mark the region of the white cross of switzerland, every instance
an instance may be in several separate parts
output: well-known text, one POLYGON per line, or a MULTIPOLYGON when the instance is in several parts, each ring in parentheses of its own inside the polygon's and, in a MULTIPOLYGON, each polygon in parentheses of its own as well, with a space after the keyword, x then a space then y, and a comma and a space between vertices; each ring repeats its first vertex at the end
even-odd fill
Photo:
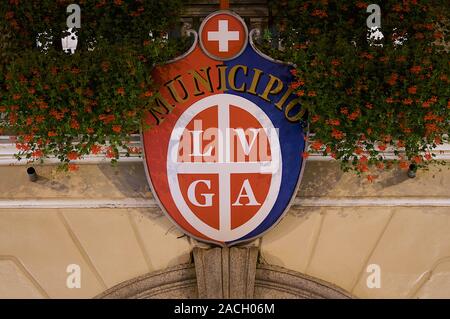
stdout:
POLYGON ((228 20, 219 20, 218 23, 218 31, 209 31, 207 35, 208 42, 209 41, 218 41, 219 47, 219 52, 228 52, 229 48, 229 41, 236 41, 240 40, 239 31, 230 31, 228 28, 228 20))

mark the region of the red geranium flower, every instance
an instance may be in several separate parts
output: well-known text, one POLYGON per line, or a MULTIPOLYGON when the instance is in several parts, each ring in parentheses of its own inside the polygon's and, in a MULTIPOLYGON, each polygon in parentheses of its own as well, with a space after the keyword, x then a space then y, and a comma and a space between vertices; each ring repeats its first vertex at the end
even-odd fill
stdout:
POLYGON ((409 167, 409 163, 405 161, 400 161, 399 163, 399 167, 402 169, 408 169, 409 167))
POLYGON ((312 143, 311 148, 315 150, 315 151, 319 151, 322 148, 323 144, 321 141, 314 141, 314 143, 312 143))
POLYGON ((33 151, 32 156, 38 158, 39 158, 43 156, 43 151, 38 149, 38 150, 33 151))
POLYGON ((113 158, 117 157, 117 153, 114 151, 112 147, 108 147, 106 153, 106 157, 109 158, 113 158))
POLYGON ((68 170, 74 172, 72 171, 77 171, 79 168, 79 166, 75 164, 70 163, 69 165, 68 163, 68 170))
POLYGON ((311 119, 312 123, 314 123, 320 120, 320 116, 316 114, 314 115, 313 115, 311 119))
POLYGON ((95 155, 101 152, 102 148, 101 146, 97 145, 94 144, 91 148, 91 153, 95 155))
POLYGON ((327 124, 335 126, 339 126, 340 125, 340 121, 337 119, 330 119, 326 121, 327 124))
POLYGON ((411 94, 416 94, 417 92, 417 87, 415 86, 410 87, 408 89, 408 93, 411 94))
POLYGON ((376 164, 377 168, 380 169, 384 169, 385 166, 383 162, 380 162, 376 164))
POLYGON ((385 151, 387 147, 386 146, 385 144, 380 144, 379 146, 378 144, 378 149, 381 151, 385 151))
POLYGON ((78 122, 79 121, 73 120, 72 120, 70 124, 70 127, 77 130, 81 127, 80 126, 78 122))
POLYGON ((338 140, 343 139, 344 137, 344 136, 343 132, 340 131, 333 128, 332 131, 332 137, 338 140))
POLYGON ((413 102, 413 100, 409 98, 405 98, 407 99, 403 99, 402 103, 405 105, 411 105, 413 102))
POLYGON ((149 90, 145 92, 144 95, 145 97, 149 97, 153 96, 153 92, 150 90, 149 90))
POLYGON ((70 160, 75 160, 79 158, 79 154, 76 151, 72 151, 67 154, 67 158, 70 160))
POLYGON ((117 133, 120 133, 122 129, 121 125, 113 125, 112 128, 113 131, 117 133))
POLYGON ((421 66, 413 66, 412 68, 411 66, 410 72, 414 74, 416 74, 420 73, 422 69, 421 66))
POLYGON ((125 89, 123 87, 119 87, 116 91, 119 95, 124 96, 125 94, 125 89))

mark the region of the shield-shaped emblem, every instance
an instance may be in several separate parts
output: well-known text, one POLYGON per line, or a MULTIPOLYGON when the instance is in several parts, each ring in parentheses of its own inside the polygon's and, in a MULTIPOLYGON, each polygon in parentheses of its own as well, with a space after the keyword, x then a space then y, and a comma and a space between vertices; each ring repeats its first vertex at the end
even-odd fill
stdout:
POLYGON ((222 10, 211 14, 203 21, 192 47, 185 55, 155 69, 154 78, 159 87, 154 106, 145 120, 154 127, 143 132, 143 139, 146 169, 152 190, 162 209, 183 232, 199 240, 228 246, 256 238, 276 224, 287 210, 296 194, 302 173, 304 161, 302 155, 305 145, 302 121, 305 111, 290 88, 292 66, 272 59, 259 52, 254 45, 243 20, 232 11, 222 10))

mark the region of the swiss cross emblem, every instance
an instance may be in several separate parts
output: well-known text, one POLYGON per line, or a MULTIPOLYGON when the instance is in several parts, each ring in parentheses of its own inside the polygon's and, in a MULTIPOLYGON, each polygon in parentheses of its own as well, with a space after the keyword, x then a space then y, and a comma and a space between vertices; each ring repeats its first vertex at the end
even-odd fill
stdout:
POLYGON ((155 69, 153 78, 161 84, 153 106, 145 122, 153 127, 143 132, 143 137, 147 174, 153 193, 165 213, 182 231, 196 239, 221 245, 231 245, 251 240, 261 235, 276 224, 287 210, 296 194, 304 163, 301 155, 305 147, 303 119, 306 112, 289 87, 291 66, 267 58, 254 47, 244 21, 232 11, 217 11, 205 19, 191 49, 185 56, 155 69))
POLYGON ((200 28, 200 44, 206 54, 213 58, 221 60, 228 60, 236 56, 241 53, 247 44, 248 34, 247 28, 244 21, 238 16, 230 12, 222 12, 220 11, 211 15, 206 19, 205 19, 200 28))

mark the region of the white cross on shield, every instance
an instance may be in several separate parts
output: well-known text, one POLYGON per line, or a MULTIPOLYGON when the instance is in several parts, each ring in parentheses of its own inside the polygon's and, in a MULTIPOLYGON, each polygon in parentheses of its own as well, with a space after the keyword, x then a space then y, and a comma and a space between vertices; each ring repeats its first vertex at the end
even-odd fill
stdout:
POLYGON ((229 41, 237 41, 240 39, 239 36, 239 32, 237 31, 232 31, 228 29, 228 20, 219 20, 218 23, 218 31, 209 31, 207 37, 208 41, 218 41, 219 45, 219 52, 228 52, 228 45, 229 41))
POLYGON ((268 116, 254 103, 242 97, 229 94, 217 94, 202 99, 191 106, 180 116, 171 135, 167 163, 167 172, 171 194, 178 209, 185 219, 196 229, 213 240, 226 242, 238 239, 255 229, 269 214, 278 195, 282 175, 281 154, 278 134, 268 116), (217 136, 216 141, 206 144, 201 141, 208 128, 195 123, 196 116, 212 108, 214 109, 217 136), (233 110, 246 111, 254 120, 255 127, 231 127, 233 110), (258 144, 260 135, 264 135, 270 149, 270 156, 265 158, 249 158, 249 154, 258 144), (193 141, 186 153, 192 160, 180 161, 180 145, 186 137, 187 133, 193 141), (218 227, 213 227, 201 217, 202 210, 206 209, 207 214, 218 214, 218 227), (234 214, 246 213, 250 210, 255 212, 240 224, 233 223, 234 214), (238 158, 231 147, 233 139, 237 142, 244 155, 244 160, 238 158), (267 181, 267 185, 255 183, 255 176, 267 181), (266 188, 264 199, 257 194, 266 188), (188 125, 192 126, 193 130, 187 130, 188 125))

